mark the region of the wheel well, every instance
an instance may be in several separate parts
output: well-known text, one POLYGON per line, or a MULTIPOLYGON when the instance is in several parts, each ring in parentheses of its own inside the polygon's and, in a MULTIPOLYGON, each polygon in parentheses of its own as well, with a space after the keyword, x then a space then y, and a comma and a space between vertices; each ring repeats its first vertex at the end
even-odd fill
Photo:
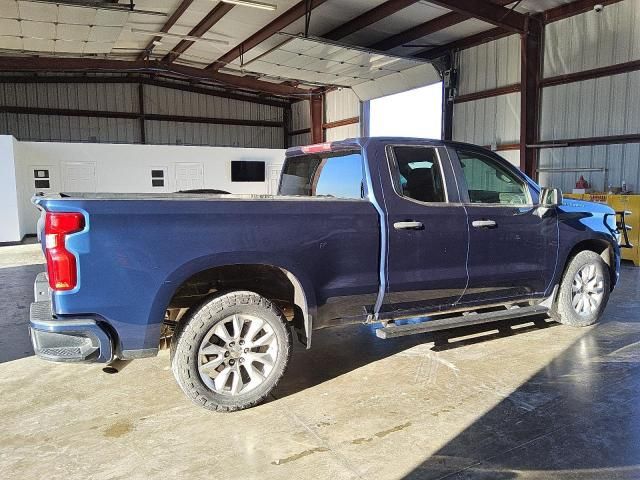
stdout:
POLYGON ((591 239, 580 242, 574 246, 567 258, 563 271, 564 272, 571 259, 581 252, 586 250, 594 252, 601 256, 605 263, 608 265, 611 278, 611 284, 612 288, 615 283, 614 252, 610 243, 605 240, 597 239, 591 239))
POLYGON ((248 290, 256 293, 270 300, 281 310, 285 317, 296 329, 299 336, 308 337, 305 323, 306 301, 297 280, 287 271, 275 266, 258 264, 235 264, 215 267, 197 273, 186 280, 178 287, 168 305, 164 324, 170 328, 164 328, 163 337, 167 338, 189 309, 200 304, 207 297, 214 293, 236 290, 248 290))

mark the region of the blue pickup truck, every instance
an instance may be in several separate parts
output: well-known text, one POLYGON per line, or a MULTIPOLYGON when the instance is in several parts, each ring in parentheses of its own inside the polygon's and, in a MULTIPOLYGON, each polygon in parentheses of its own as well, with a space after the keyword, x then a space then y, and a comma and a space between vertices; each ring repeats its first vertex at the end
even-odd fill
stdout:
POLYGON ((604 205, 564 199, 557 189, 544 189, 499 156, 480 147, 461 143, 409 138, 363 138, 287 149, 277 196, 170 194, 62 194, 33 197, 42 214, 40 234, 48 268, 35 281, 36 302, 31 306, 30 331, 35 351, 42 358, 55 361, 113 362, 157 355, 161 343, 170 341, 172 369, 179 385, 191 400, 206 408, 225 411, 247 408, 263 400, 279 381, 289 361, 293 335, 310 348, 314 329, 356 322, 378 323, 377 336, 382 339, 544 313, 567 326, 592 325, 601 315, 619 275, 620 226, 614 211, 604 205), (395 322, 411 317, 426 317, 423 322, 395 322))

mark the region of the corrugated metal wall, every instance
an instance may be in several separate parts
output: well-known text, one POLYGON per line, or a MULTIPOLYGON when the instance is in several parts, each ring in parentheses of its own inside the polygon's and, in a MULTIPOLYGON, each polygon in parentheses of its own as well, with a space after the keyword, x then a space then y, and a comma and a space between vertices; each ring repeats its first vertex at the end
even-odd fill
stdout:
MULTIPOLYGON (((519 143, 520 130, 520 93, 512 93, 454 104, 453 115, 453 139, 485 146, 519 143)), ((459 53, 458 62, 459 78, 458 95, 464 95, 520 83, 520 43, 519 36, 513 35, 464 50, 459 53)), ((498 153, 515 165, 519 165, 519 150, 507 150, 498 153)))
MULTIPOLYGON (((352 90, 345 88, 328 92, 325 97, 325 123, 329 123, 360 116, 360 100, 352 90)), ((360 123, 356 123, 339 127, 325 129, 325 141, 335 141, 360 136, 360 123)))
POLYGON ((459 55, 459 79, 458 94, 462 95, 520 83, 520 41, 518 35, 513 35, 467 49, 462 50, 459 55))
POLYGON ((0 133, 11 135, 20 140, 29 141, 93 142, 106 143, 141 143, 139 124, 138 120, 70 116, 0 113, 0 133))
MULTIPOLYGON (((546 141, 640 133, 640 71, 542 88, 540 139, 546 141)), ((640 22, 640 0, 626 0, 607 6, 599 13, 591 11, 545 25, 544 78, 588 70, 640 59, 640 37, 637 26, 640 22)), ((581 174, 598 190, 607 189, 609 185, 620 187, 623 180, 636 191, 640 191, 640 144, 552 148, 540 149, 540 183, 570 191, 581 174), (547 168, 576 170, 560 173, 543 172, 547 168), (601 171, 579 171, 598 167, 601 171)), ((453 139, 482 145, 519 144, 520 93, 511 94, 454 104, 453 139)), ((519 37, 515 35, 461 51, 459 55, 459 96, 518 83, 520 79, 519 37)), ((515 150, 497 152, 515 164, 519 164, 519 152, 515 150)))
MULTIPOLYGON (((638 71, 544 88, 542 93, 541 140, 557 140, 640 133, 640 72, 638 71)), ((546 25, 544 73, 545 78, 597 68, 640 59, 640 36, 637 31, 640 20, 640 1, 626 0, 605 7, 601 13, 591 11, 546 25)), ((575 187, 576 179, 583 175, 596 190, 606 190, 610 186, 620 187, 623 180, 634 190, 640 191, 640 144, 624 144, 548 149, 541 149, 539 168, 576 169, 568 172, 540 172, 539 179, 543 185, 558 187, 568 192, 575 187), (599 168, 604 170, 598 172, 580 171, 584 168, 599 168)))
MULTIPOLYGON (((291 131, 296 131, 310 128, 310 102, 307 100, 303 100, 292 104, 291 121, 291 131)), ((290 136, 289 141, 289 146, 294 146, 307 145, 311 143, 311 132, 299 134, 290 136)))
MULTIPOLYGON (((139 110, 138 85, 126 83, 4 83, 0 85, 0 106, 81 110, 134 113, 139 110)), ((6 113, 0 113, 0 133, 13 135, 20 140, 39 141, 141 143, 140 121, 136 119, 106 118, 6 113)), ((230 119, 283 121, 283 108, 279 107, 144 84, 144 113, 230 119)), ((200 123, 147 120, 145 124, 147 143, 273 148, 284 148, 284 129, 279 127, 240 126, 200 123)))
POLYGON ((454 105, 453 128, 453 136, 455 140, 484 145, 515 143, 519 142, 520 104, 520 93, 515 93, 503 95, 465 102, 454 105))
MULTIPOLYGON (((332 90, 326 94, 324 98, 324 124, 352 118, 360 116, 360 99, 349 89, 332 90)), ((310 111, 310 102, 306 100, 292 104, 291 125, 290 130, 294 132, 311 128, 310 111)), ((325 129, 325 141, 331 141, 342 140, 342 139, 360 136, 360 123, 325 129)), ((290 146, 306 145, 312 143, 312 139, 310 131, 290 136, 289 141, 290 146)))
POLYGON ((640 133, 640 71, 543 88, 541 132, 541 140, 572 139, 599 136, 619 135, 629 133, 640 133))
POLYGON ((608 191, 609 186, 620 187, 624 180, 628 186, 637 192, 640 185, 640 143, 633 144, 621 144, 543 149, 540 153, 539 165, 541 169, 550 168, 574 169, 578 171, 552 172, 540 172, 539 179, 541 185, 561 188, 566 192, 570 192, 575 186, 576 181, 581 175, 590 183, 591 187, 598 191, 608 191), (600 169, 600 171, 579 171, 585 168, 593 168, 600 169))
POLYGON ((329 123, 353 117, 356 117, 360 115, 360 100, 351 89, 345 88, 343 89, 338 89, 328 92, 325 97, 325 122, 329 123))
POLYGON ((637 29, 640 22, 640 2, 636 0, 626 0, 605 7, 601 13, 591 11, 548 24, 545 29, 544 77, 550 77, 640 59, 640 35, 637 29))
POLYGON ((146 135, 146 144, 177 145, 222 146, 256 148, 283 148, 284 142, 284 130, 281 128, 253 126, 224 125, 160 121, 145 121, 146 135))

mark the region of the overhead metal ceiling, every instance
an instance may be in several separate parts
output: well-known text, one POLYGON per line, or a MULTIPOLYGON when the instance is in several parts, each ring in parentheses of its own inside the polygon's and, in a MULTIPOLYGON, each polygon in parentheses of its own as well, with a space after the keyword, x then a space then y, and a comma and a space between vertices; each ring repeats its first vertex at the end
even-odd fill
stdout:
POLYGON ((291 79, 310 85, 351 88, 362 101, 439 82, 441 77, 431 63, 348 46, 316 38, 292 37, 281 35, 288 38, 277 47, 244 65, 244 71, 279 80, 291 79))
MULTIPOLYGON (((136 0, 134 11, 126 11, 130 0, 0 0, 0 55, 49 56, 114 60, 152 60, 164 65, 187 66, 202 70, 205 76, 221 70, 244 76, 265 82, 294 84, 302 91, 322 85, 340 85, 357 89, 363 97, 390 91, 389 83, 397 82, 406 87, 413 86, 421 74, 431 83, 433 71, 417 60, 398 58, 419 54, 429 47, 448 43, 478 32, 496 30, 494 25, 443 7, 457 2, 409 0, 270 0, 278 9, 271 11, 208 0, 136 0), (341 46, 318 45, 316 40, 297 39, 282 45, 282 33, 292 35, 308 34, 343 42, 341 46), (363 52, 375 45, 383 45, 393 36, 401 40, 408 33, 409 42, 387 42, 386 52, 363 52), (428 31, 429 35, 418 37, 414 32, 428 31), (340 64, 343 58, 358 65, 340 64)), ((516 4, 515 12, 539 12, 566 3, 571 0, 525 0, 516 4)), ((491 0, 501 8, 510 7, 507 0, 491 0)))

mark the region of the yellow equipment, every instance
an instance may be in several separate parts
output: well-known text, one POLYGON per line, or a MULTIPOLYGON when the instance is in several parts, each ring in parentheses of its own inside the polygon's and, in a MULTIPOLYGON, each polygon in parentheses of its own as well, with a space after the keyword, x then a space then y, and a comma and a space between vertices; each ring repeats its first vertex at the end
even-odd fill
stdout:
POLYGON ((640 195, 629 195, 607 194, 596 193, 584 194, 572 194, 566 193, 564 197, 607 204, 617 211, 629 211, 632 213, 625 217, 626 224, 632 228, 628 233, 629 241, 633 246, 633 248, 621 248, 622 258, 626 260, 631 260, 636 266, 640 266, 640 195))

